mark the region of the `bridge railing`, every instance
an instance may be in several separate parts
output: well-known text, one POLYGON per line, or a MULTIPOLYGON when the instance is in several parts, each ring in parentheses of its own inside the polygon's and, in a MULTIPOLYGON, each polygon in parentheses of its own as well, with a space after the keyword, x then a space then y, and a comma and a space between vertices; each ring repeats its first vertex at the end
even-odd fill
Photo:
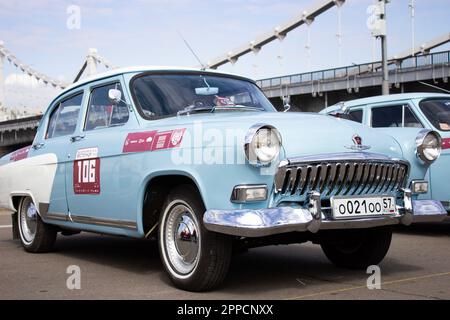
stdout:
MULTIPOLYGON (((360 76, 366 74, 374 75, 382 73, 381 66, 382 66, 381 61, 375 62, 348 66, 304 73, 287 75, 287 76, 269 78, 258 80, 257 83, 262 89, 274 87, 287 86, 295 84, 308 83, 326 81, 330 81, 338 79, 360 76)), ((443 51, 434 53, 417 55, 413 57, 406 58, 402 60, 390 60, 388 67, 390 71, 400 71, 408 69, 413 69, 446 65, 450 65, 450 51, 443 51)))

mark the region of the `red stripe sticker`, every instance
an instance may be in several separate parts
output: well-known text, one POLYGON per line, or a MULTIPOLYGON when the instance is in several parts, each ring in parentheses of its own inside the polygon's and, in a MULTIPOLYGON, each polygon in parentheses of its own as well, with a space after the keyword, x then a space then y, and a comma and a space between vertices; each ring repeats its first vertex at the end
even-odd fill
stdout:
POLYGON ((167 131, 160 132, 156 131, 152 131, 132 133, 128 134, 125 140, 123 148, 123 153, 139 152, 150 151, 162 150, 167 149, 178 147, 181 143, 185 132, 185 128, 181 129, 178 129, 167 131))
POLYGON ((28 146, 17 150, 10 155, 10 161, 17 161, 25 159, 28 157, 29 149, 30 151, 31 146, 28 146))
POLYGON ((450 138, 445 138, 443 139, 442 140, 442 149, 450 149, 450 138))

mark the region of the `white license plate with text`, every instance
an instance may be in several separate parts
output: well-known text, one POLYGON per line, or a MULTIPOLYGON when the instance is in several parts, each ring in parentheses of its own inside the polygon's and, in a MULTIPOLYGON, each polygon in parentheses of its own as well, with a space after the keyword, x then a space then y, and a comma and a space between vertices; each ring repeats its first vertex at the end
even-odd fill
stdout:
POLYGON ((352 218, 372 216, 389 215, 396 214, 396 203, 394 197, 384 196, 379 196, 375 197, 345 197, 347 198, 332 197, 331 202, 333 217, 337 219, 342 218, 352 218))

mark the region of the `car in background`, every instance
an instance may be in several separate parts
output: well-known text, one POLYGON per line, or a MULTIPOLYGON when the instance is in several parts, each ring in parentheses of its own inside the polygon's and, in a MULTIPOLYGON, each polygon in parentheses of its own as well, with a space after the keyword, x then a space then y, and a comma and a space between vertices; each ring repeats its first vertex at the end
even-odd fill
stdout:
MULTIPOLYGON (((420 196, 421 199, 435 199, 441 201, 446 210, 450 212, 450 190, 449 186, 450 172, 450 95, 435 93, 405 93, 370 97, 342 102, 324 109, 320 113, 333 115, 361 123, 388 134, 392 136, 401 143, 404 150, 404 156, 410 161, 411 165, 421 171, 427 163, 434 159, 434 154, 421 154, 417 146, 421 144, 436 144, 437 139, 433 137, 433 131, 442 136, 439 140, 442 150, 440 158, 436 160, 426 173, 426 179, 429 183, 428 191, 420 196), (409 158, 405 153, 410 152, 409 158)), ((414 179, 414 167, 410 178, 414 179)))
MULTIPOLYGON (((317 114, 295 113, 278 113, 253 80, 211 70, 178 68, 140 67, 114 70, 76 83, 59 94, 49 106, 42 119, 32 146, 19 150, 0 159, 0 206, 13 210, 12 220, 14 233, 28 252, 50 251, 58 234, 69 235, 83 231, 145 239, 157 237, 162 263, 173 283, 179 288, 195 291, 209 290, 219 285, 226 277, 234 246, 258 247, 266 245, 311 242, 320 244, 327 257, 337 266, 364 269, 383 260, 389 249, 394 224, 409 224, 415 221, 441 221, 447 215, 440 202, 420 201, 407 183, 411 168, 398 142, 392 137, 355 123, 317 114)), ((417 146, 423 154, 439 154, 440 146, 430 145, 427 140, 417 146)))

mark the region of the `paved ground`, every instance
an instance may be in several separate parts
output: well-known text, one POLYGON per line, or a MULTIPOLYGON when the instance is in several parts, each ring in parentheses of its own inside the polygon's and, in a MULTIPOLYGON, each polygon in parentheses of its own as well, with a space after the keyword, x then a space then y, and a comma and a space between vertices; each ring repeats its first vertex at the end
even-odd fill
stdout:
POLYGON ((338 269, 329 263, 319 247, 311 244, 270 247, 254 249, 235 257, 228 277, 223 286, 214 292, 197 294, 177 290, 170 283, 159 260, 158 251, 154 242, 88 234, 86 233, 70 237, 59 236, 55 252, 47 254, 31 254, 24 252, 18 241, 12 241, 9 215, 4 212, 0 214, 0 299, 190 299, 409 299, 450 299, 450 223, 397 230, 389 254, 380 266, 382 274, 382 290, 367 290, 366 285, 367 273, 338 269), (66 270, 69 265, 78 265, 81 269, 81 290, 68 290, 66 286, 67 277, 66 270))

